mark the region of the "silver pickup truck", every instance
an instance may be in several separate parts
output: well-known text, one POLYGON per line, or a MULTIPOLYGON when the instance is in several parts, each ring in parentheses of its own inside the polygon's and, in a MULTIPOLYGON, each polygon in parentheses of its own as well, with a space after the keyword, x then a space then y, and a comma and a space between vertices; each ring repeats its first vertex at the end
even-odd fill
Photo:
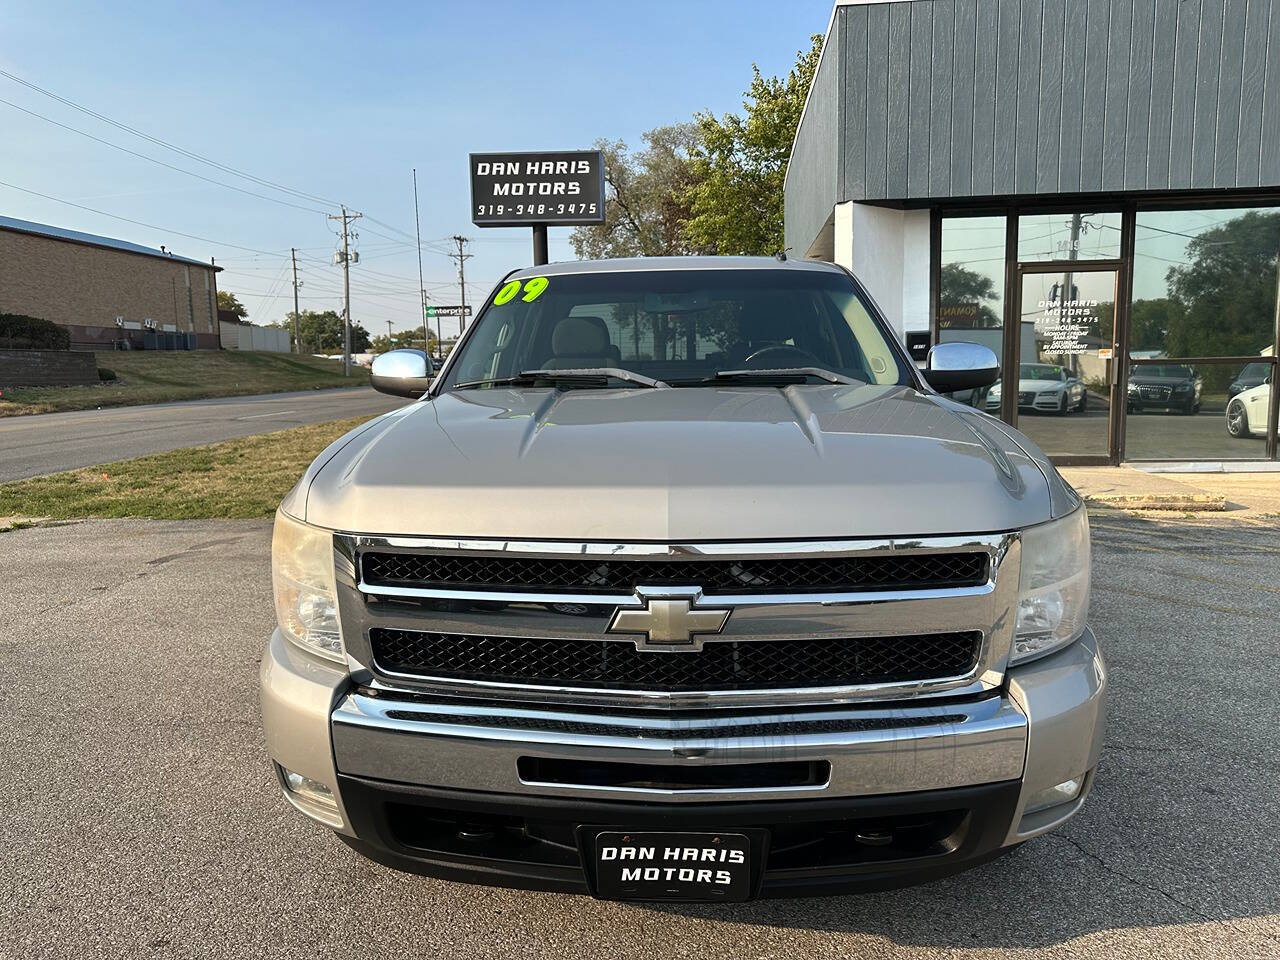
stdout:
POLYGON ((1085 507, 1042 453, 1019 432, 942 394, 990 384, 1000 375, 992 352, 975 344, 940 344, 918 372, 855 277, 831 264, 750 258, 652 259, 558 264, 514 271, 496 288, 436 378, 425 353, 395 350, 374 361, 374 386, 418 400, 353 430, 319 455, 278 510, 272 552, 277 627, 261 665, 261 694, 267 746, 287 801, 366 855, 398 869, 469 881, 581 892, 612 899, 714 901, 891 887, 943 876, 992 858, 1072 818, 1091 789, 1102 740, 1107 684, 1103 658, 1089 625, 1090 541, 1085 507))

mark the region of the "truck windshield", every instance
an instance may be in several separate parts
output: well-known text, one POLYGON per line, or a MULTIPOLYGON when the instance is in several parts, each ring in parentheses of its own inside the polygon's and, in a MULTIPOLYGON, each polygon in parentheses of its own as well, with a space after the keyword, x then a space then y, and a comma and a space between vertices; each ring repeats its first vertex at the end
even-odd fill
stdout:
MULTIPOLYGON (((831 383, 849 380, 881 385, 910 383, 905 367, 848 277, 835 272, 785 269, 641 270, 524 277, 507 282, 489 299, 441 388, 505 386, 529 371, 624 371, 674 386, 700 386, 711 382, 770 383, 767 375, 758 379, 742 371, 768 371, 789 382, 831 383)), ((565 383, 644 389, 637 379, 578 377, 565 383)))

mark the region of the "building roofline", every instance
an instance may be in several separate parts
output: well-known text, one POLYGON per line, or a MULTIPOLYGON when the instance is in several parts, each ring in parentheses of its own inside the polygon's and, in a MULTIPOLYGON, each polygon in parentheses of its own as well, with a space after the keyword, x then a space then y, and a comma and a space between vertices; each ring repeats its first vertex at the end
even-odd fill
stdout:
POLYGON ((166 261, 198 266, 220 272, 223 268, 209 262, 189 258, 126 241, 0 215, 0 230, 37 236, 59 241, 155 258, 166 261))

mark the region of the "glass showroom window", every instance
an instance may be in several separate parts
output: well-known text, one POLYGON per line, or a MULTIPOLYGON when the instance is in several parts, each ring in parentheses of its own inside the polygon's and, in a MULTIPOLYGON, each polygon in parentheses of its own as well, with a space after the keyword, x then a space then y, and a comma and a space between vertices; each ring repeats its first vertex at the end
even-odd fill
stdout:
MULTIPOLYGON (((937 321, 939 342, 968 341, 980 343, 990 348, 998 358, 1002 357, 1003 333, 1006 218, 1002 216, 943 218, 941 228, 941 253, 937 321)), ((952 395, 959 401, 984 409, 988 403, 989 391, 984 388, 952 395)))
POLYGON ((1018 260, 1022 262, 1082 260, 1115 260, 1121 257, 1121 214, 1117 212, 1095 213, 1067 213, 1026 214, 1019 217, 1018 260))
POLYGON ((1277 254, 1280 249, 1280 208, 1139 211, 1136 222, 1133 298, 1130 322, 1126 449, 1127 459, 1264 458, 1271 385, 1267 381, 1275 349, 1277 254), (1212 362, 1215 357, 1239 360, 1212 362))

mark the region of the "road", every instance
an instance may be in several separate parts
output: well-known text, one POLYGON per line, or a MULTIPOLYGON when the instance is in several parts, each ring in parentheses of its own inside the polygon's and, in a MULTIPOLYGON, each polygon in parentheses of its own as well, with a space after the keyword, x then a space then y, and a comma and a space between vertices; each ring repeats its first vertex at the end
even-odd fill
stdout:
POLYGON ((1280 526, 1152 520, 1095 518, 1094 622, 1109 654, 1113 695, 1107 745, 1095 792, 1081 815, 1063 830, 966 874, 896 893, 718 906, 618 905, 579 897, 464 886, 398 873, 362 859, 283 803, 263 751, 256 692, 259 651, 272 625, 266 522, 97 522, 0 534, 0 565, 8 581, 0 606, 0 888, 0 956, 7 957, 523 957, 723 957, 1018 958, 1275 957, 1280 953, 1280 794, 1277 785, 1276 609, 1280 579, 1280 526))
POLYGON ((117 460, 348 417, 372 417, 402 405, 406 401, 376 393, 368 387, 269 394, 17 417, 0 418, 0 483, 117 460))

